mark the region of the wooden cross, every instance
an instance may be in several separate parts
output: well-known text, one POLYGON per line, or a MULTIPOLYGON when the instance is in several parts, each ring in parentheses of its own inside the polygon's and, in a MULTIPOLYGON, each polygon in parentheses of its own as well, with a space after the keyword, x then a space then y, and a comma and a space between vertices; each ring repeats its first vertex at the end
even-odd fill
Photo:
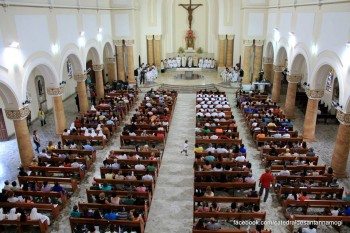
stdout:
POLYGON ((179 6, 181 6, 188 11, 188 18, 189 24, 189 28, 191 31, 192 23, 192 15, 193 11, 199 7, 200 6, 202 6, 202 4, 192 4, 192 0, 190 0, 190 3, 188 4, 179 4, 179 6))

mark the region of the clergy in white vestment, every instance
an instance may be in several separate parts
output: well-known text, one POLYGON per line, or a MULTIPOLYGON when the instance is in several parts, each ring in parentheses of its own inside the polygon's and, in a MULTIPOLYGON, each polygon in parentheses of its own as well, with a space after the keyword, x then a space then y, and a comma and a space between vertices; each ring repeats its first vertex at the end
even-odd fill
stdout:
POLYGON ((188 58, 188 67, 190 67, 191 69, 192 65, 193 59, 190 55, 188 58))
POLYGON ((226 82, 227 72, 228 74, 228 68, 226 68, 226 69, 222 71, 220 75, 224 82, 226 82))
POLYGON ((163 62, 164 66, 165 69, 169 68, 168 65, 168 60, 166 59, 165 58, 163 62))
POLYGON ((177 68, 178 66, 177 67, 178 62, 177 64, 177 59, 173 58, 172 61, 172 68, 177 68))
POLYGON ((198 66, 199 68, 203 68, 203 60, 201 57, 199 60, 198 66))
POLYGON ((164 73, 165 71, 165 67, 164 62, 162 59, 160 65, 161 73, 164 73))
POLYGON ((204 61, 204 67, 202 68, 207 68, 205 69, 210 68, 210 63, 208 58, 207 57, 204 61))
POLYGON ((175 67, 181 67, 181 57, 178 55, 176 58, 177 66, 175 67))
POLYGON ((152 67, 152 78, 153 78, 152 82, 153 80, 158 78, 158 72, 157 67, 153 66, 152 67))
POLYGON ((209 68, 214 69, 215 67, 216 62, 213 58, 211 62, 211 67, 209 68))
POLYGON ((187 61, 187 58, 185 56, 184 54, 181 61, 183 61, 181 63, 182 67, 186 67, 187 63, 186 65, 187 61))
POLYGON ((196 54, 193 59, 193 66, 196 67, 198 66, 198 58, 196 54))

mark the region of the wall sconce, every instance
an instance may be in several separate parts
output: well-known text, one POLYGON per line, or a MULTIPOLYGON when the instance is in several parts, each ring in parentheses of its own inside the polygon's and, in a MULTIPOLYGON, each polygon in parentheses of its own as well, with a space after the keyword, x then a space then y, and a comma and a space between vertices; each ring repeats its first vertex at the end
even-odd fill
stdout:
POLYGON ((100 27, 98 30, 99 33, 101 33, 103 29, 100 27))
POLYGON ((83 32, 82 30, 80 33, 80 36, 84 36, 85 34, 84 30, 83 32))
POLYGON ((336 108, 337 110, 341 111, 343 106, 339 104, 339 102, 333 100, 332 102, 332 106, 336 108))
POLYGON ((10 43, 9 47, 14 48, 18 48, 19 47, 19 43, 15 41, 14 41, 10 43))
POLYGON ((58 44, 52 44, 51 46, 51 50, 54 55, 56 55, 58 53, 59 49, 58 44))
POLYGON ((65 85, 66 83, 66 81, 63 81, 58 84, 62 85, 65 85))
POLYGON ((22 105, 25 106, 26 106, 31 103, 31 101, 27 99, 23 102, 22 101, 22 105))
POLYGON ((304 89, 305 88, 311 87, 309 86, 311 85, 306 82, 304 82, 303 85, 304 89))
POLYGON ((313 45, 312 46, 311 50, 314 55, 317 55, 318 49, 317 45, 315 44, 313 45))

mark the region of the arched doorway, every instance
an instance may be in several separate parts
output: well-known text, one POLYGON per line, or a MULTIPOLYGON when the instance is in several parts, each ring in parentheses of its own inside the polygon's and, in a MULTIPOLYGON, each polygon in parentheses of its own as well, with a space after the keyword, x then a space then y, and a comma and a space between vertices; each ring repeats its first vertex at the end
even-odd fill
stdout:
POLYGON ((264 61, 264 79, 268 81, 273 82, 273 77, 274 75, 273 68, 274 54, 274 50, 272 42, 270 40, 267 45, 265 50, 264 61))

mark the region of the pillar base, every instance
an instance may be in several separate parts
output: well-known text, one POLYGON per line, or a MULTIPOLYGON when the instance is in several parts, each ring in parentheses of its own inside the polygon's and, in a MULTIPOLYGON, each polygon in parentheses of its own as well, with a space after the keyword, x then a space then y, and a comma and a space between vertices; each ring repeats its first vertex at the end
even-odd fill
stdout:
POLYGON ((336 178, 349 178, 349 176, 345 173, 339 173, 333 172, 333 176, 336 178))
POLYGON ((307 142, 315 142, 318 140, 314 137, 311 137, 307 138, 309 137, 304 137, 303 140, 307 142))

